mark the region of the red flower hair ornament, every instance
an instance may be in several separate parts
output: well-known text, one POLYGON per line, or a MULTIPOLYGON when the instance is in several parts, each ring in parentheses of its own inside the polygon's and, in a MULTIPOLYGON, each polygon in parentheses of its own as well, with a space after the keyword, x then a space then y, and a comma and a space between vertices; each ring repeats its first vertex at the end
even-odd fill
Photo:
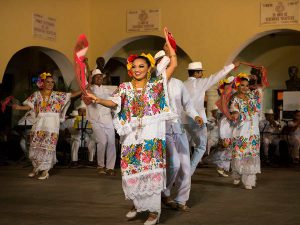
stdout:
MULTIPOLYGON (((127 68, 129 77, 132 77, 133 73, 132 75, 132 70, 131 70, 133 65, 133 61, 140 55, 134 54, 130 55, 127 59, 127 68)), ((143 53, 139 56, 142 56, 148 59, 151 65, 151 67, 152 69, 155 65, 155 61, 151 54, 148 53, 148 54, 143 53)))

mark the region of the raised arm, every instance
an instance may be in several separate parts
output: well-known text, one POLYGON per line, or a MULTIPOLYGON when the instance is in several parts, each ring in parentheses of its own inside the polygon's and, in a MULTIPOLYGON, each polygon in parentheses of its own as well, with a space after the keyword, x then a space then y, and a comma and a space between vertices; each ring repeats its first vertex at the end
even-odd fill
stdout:
POLYGON ((224 67, 223 69, 212 75, 207 78, 201 79, 199 79, 199 83, 201 81, 202 84, 200 85, 206 90, 208 90, 210 88, 226 76, 229 72, 235 68, 236 68, 241 64, 237 61, 224 67))
POLYGON ((170 59, 170 63, 167 69, 166 70, 166 76, 168 80, 169 80, 174 72, 174 71, 177 66, 177 56, 175 51, 172 47, 169 41, 168 36, 168 31, 166 27, 164 28, 164 32, 166 43, 165 47, 167 50, 168 55, 170 59))
POLYGON ((117 104, 111 100, 101 99, 103 98, 97 98, 94 94, 90 93, 87 93, 87 96, 92 99, 93 104, 94 103, 99 104, 112 109, 118 106, 117 105, 117 104))

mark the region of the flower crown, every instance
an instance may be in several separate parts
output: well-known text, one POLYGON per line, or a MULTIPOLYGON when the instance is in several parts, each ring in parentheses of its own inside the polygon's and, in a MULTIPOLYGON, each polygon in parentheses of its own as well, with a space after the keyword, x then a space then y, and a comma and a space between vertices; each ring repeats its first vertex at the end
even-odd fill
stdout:
POLYGON ((235 78, 233 76, 229 76, 229 77, 220 81, 219 82, 219 86, 218 88, 221 93, 223 92, 224 88, 225 85, 228 84, 232 84, 230 83, 234 82, 235 78))
MULTIPOLYGON (((130 55, 127 59, 127 65, 128 75, 131 77, 133 75, 131 70, 133 65, 133 61, 140 55, 134 54, 130 55)), ((152 69, 155 65, 155 60, 150 53, 147 54, 143 53, 139 56, 142 56, 148 59, 150 63, 150 66, 152 69)))
POLYGON ((36 84, 40 89, 43 88, 44 82, 47 77, 52 77, 52 74, 44 72, 45 73, 40 74, 36 84))
POLYGON ((246 75, 248 74, 241 72, 243 73, 240 73, 236 76, 235 81, 235 88, 236 88, 240 85, 241 81, 241 79, 247 79, 249 82, 250 77, 249 79, 249 75, 246 75))

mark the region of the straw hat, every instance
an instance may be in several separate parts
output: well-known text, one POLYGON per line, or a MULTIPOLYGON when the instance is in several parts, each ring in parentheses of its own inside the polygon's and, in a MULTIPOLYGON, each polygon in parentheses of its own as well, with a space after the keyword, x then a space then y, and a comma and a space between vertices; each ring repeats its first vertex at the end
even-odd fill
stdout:
POLYGON ((77 110, 73 110, 71 114, 69 115, 72 116, 74 116, 72 117, 78 116, 78 111, 77 110))
POLYGON ((202 63, 200 62, 191 62, 193 63, 189 63, 187 70, 202 70, 200 71, 204 70, 202 66, 202 63))
POLYGON ((92 77, 94 77, 96 75, 102 75, 104 79, 106 76, 106 74, 103 74, 100 69, 94 69, 92 72, 92 77))
POLYGON ((273 109, 267 109, 266 111, 265 109, 265 114, 274 114, 273 109))
POLYGON ((154 58, 156 61, 161 58, 165 56, 166 56, 166 54, 164 50, 161 50, 155 54, 154 58))

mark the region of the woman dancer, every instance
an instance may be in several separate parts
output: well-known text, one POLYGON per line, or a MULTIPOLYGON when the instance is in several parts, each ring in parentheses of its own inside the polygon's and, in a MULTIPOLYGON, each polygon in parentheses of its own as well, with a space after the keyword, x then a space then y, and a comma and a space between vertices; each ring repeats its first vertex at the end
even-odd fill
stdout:
POLYGON ((59 133, 60 119, 64 120, 64 116, 69 105, 67 104, 72 97, 79 96, 81 92, 68 93, 53 91, 55 81, 50 73, 44 73, 39 76, 37 84, 40 90, 35 92, 23 102, 23 106, 17 105, 13 105, 14 110, 29 110, 31 109, 35 112, 36 118, 32 127, 29 153, 29 157, 33 166, 33 170, 27 175, 32 178, 36 176, 42 170, 42 174, 37 179, 43 180, 49 178, 49 171, 57 161, 56 156, 56 147, 59 133))
POLYGON ((229 105, 229 102, 234 91, 232 85, 234 79, 233 75, 229 77, 220 81, 218 90, 220 94, 220 99, 216 103, 219 109, 223 114, 222 118, 219 121, 218 125, 219 139, 219 143, 215 149, 215 151, 210 154, 211 161, 217 166, 217 171, 219 175, 224 177, 228 177, 227 171, 228 173, 230 168, 231 154, 231 144, 233 125, 232 119, 228 109, 229 105))
POLYGON ((232 150, 232 167, 234 182, 235 185, 239 184, 241 179, 245 189, 252 189, 256 184, 256 174, 261 172, 260 165, 260 155, 259 157, 260 145, 259 120, 259 113, 261 109, 261 94, 258 89, 249 90, 249 78, 248 74, 240 73, 236 81, 236 86, 238 86, 238 92, 233 98, 231 104, 231 111, 236 120, 236 124, 233 129, 232 150))
POLYGON ((169 67, 156 77, 150 78, 151 70, 154 66, 155 62, 151 55, 131 55, 128 59, 127 69, 129 74, 132 78, 131 82, 121 84, 112 100, 106 100, 98 98, 91 94, 88 95, 97 103, 107 107, 113 108, 115 112, 114 125, 122 139, 121 158, 122 185, 126 198, 133 200, 134 206, 126 215, 127 218, 134 218, 138 212, 145 211, 150 211, 147 221, 143 224, 148 225, 157 224, 161 211, 161 192, 165 188, 166 178, 165 168, 166 144, 165 135, 166 131, 165 126, 165 121, 174 118, 170 110, 166 83, 171 76, 177 65, 177 60, 175 52, 168 39, 168 32, 165 27, 164 31, 167 45, 170 52, 170 62, 169 67))

